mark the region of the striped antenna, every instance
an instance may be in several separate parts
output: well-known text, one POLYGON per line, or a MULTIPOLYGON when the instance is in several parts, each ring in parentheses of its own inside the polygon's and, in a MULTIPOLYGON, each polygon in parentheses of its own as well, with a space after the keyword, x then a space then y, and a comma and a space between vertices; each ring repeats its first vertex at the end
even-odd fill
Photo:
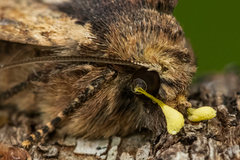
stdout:
POLYGON ((37 57, 29 59, 23 60, 18 61, 3 65, 0 65, 0 70, 7 69, 24 65, 31 64, 53 62, 57 62, 61 63, 68 62, 89 62, 98 63, 109 64, 113 64, 127 66, 137 66, 144 67, 149 66, 149 64, 136 61, 124 60, 117 59, 111 58, 98 57, 90 56, 78 55, 80 56, 53 56, 37 57))

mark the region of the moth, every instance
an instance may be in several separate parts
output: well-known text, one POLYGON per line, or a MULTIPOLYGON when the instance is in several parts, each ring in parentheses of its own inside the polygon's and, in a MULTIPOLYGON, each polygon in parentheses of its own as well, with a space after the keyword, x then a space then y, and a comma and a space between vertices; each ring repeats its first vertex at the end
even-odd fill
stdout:
MULTIPOLYGON (((0 39, 6 41, 17 42, 21 49, 15 52, 19 54, 1 54, 1 83, 7 84, 11 81, 6 80, 8 75, 16 76, 23 81, 12 85, 4 85, 12 88, 1 89, 0 97, 1 103, 5 101, 30 88, 33 93, 28 97, 27 106, 20 100, 16 102, 20 107, 24 106, 25 110, 34 108, 42 114, 44 127, 31 134, 22 145, 27 149, 32 143, 40 141, 58 126, 67 134, 89 139, 107 138, 111 136, 126 136, 135 131, 145 128, 153 132, 154 137, 166 131, 166 120, 161 108, 149 98, 134 91, 135 86, 142 87, 145 91, 169 106, 183 113, 191 105, 187 100, 189 85, 196 70, 196 64, 194 54, 184 35, 183 29, 172 13, 179 0, 73 0, 56 4, 46 4, 42 1, 27 0, 19 2, 13 0, 9 2, 1 2, 0 39)), ((4 46, 2 53, 10 47, 4 46)))

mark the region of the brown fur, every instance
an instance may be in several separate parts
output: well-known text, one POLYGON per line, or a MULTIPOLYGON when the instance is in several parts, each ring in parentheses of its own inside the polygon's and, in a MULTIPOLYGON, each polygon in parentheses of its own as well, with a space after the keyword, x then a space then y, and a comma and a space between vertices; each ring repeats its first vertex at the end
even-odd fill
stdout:
MULTIPOLYGON (((117 58, 124 60, 138 61, 149 64, 145 66, 149 71, 153 71, 158 73, 160 81, 159 90, 156 97, 173 107, 177 107, 180 111, 184 111, 185 107, 189 107, 186 97, 188 87, 196 70, 194 55, 191 49, 188 48, 182 28, 170 12, 176 5, 177 1, 149 1, 145 4, 142 0, 131 1, 117 0, 98 0, 80 1, 74 0, 70 3, 60 6, 60 10, 77 19, 77 23, 83 24, 88 31, 83 39, 88 39, 82 42, 71 54, 77 55, 80 54, 110 58, 117 58), (155 2, 159 4, 160 8, 151 8, 155 2), (164 10, 166 7, 170 10, 164 10), (164 8, 160 7, 164 4, 164 8)), ((44 123, 51 121, 79 96, 87 87, 91 88, 91 84, 93 80, 101 76, 104 70, 110 69, 112 74, 105 75, 107 80, 96 93, 88 94, 87 100, 79 104, 79 107, 62 122, 61 125, 66 133, 85 138, 94 139, 116 135, 119 136, 125 136, 137 129, 146 128, 154 132, 155 136, 161 134, 166 128, 164 117, 160 107, 149 99, 140 97, 131 91, 133 76, 140 67, 130 67, 110 64, 106 65, 94 63, 82 63, 74 64, 66 63, 64 64, 46 64, 42 67, 43 73, 38 82, 32 82, 35 87, 36 93, 35 105, 41 110, 44 123)))

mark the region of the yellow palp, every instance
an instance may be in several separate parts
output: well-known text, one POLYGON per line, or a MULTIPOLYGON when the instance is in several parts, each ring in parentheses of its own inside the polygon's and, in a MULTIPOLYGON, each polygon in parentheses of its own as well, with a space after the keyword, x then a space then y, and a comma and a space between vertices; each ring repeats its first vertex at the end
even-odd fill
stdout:
POLYGON ((190 108, 188 108, 188 119, 193 122, 198 122, 204 120, 208 120, 214 118, 216 115, 216 111, 211 107, 204 106, 206 107, 201 107, 196 109, 190 108))
POLYGON ((184 125, 184 118, 182 114, 176 110, 170 107, 165 104, 160 100, 155 98, 155 97, 151 95, 141 88, 140 87, 136 87, 135 90, 135 92, 138 92, 143 94, 157 103, 161 107, 164 114, 166 118, 167 126, 167 130, 170 134, 174 135, 177 134, 184 125))

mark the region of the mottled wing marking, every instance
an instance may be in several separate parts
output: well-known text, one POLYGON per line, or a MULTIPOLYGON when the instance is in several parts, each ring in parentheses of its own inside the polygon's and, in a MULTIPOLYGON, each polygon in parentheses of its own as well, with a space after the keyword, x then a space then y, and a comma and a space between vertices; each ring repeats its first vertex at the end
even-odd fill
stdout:
POLYGON ((9 1, 1 1, 0 6, 0 40, 4 40, 14 42, 47 46, 59 45, 64 46, 81 43, 84 39, 83 37, 87 34, 87 30, 80 25, 76 25, 75 22, 76 20, 72 19, 62 12, 50 9, 50 5, 44 4, 33 0, 31 1, 7 0, 9 1))

